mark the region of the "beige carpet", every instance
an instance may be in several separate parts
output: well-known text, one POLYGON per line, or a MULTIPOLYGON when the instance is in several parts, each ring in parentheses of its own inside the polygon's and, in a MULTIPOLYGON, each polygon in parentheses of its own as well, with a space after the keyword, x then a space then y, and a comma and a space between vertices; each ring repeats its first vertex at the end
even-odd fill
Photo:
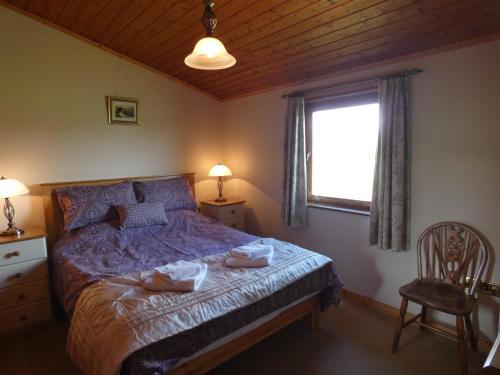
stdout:
MULTIPOLYGON (((404 330, 400 346, 400 352, 395 355, 390 352, 394 323, 393 319, 375 311, 369 311, 356 304, 347 303, 341 308, 332 308, 321 316, 320 329, 313 333, 308 333, 300 321, 295 323, 212 371, 209 375, 280 374, 361 374, 371 375, 406 374, 444 375, 459 373, 457 346, 455 342, 428 332, 421 332, 417 327, 409 327, 404 330)), ((59 326, 45 329, 21 336, 1 339, 0 346, 0 375, 59 374, 80 374, 72 365, 64 351, 65 327, 59 326)), ((477 352, 469 351, 469 375, 478 374, 486 356, 477 352)))

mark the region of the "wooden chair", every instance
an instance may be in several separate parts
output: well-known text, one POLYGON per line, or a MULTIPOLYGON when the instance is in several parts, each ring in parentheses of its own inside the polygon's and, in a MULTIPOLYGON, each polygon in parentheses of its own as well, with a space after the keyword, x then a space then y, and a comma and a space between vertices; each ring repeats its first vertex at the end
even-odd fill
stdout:
POLYGON ((427 328, 447 336, 458 338, 461 375, 467 375, 467 343, 464 323, 468 331, 471 347, 477 351, 477 339, 473 331, 471 316, 474 306, 477 301, 476 291, 487 262, 489 253, 488 242, 478 231, 467 225, 455 222, 442 222, 431 226, 424 231, 418 240, 417 246, 418 266, 418 279, 400 288, 399 293, 403 297, 394 335, 392 351, 396 353, 403 328, 412 323, 417 323, 423 329, 427 328), (428 307, 456 316, 456 336, 436 327, 427 324, 427 317, 428 307), (420 313, 405 322, 405 317, 409 300, 422 306, 420 313))

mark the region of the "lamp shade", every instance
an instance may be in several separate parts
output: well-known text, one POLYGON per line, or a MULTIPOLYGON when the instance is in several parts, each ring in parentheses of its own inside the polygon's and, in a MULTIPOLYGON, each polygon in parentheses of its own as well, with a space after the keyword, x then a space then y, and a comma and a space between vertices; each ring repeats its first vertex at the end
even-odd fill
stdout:
POLYGON ((8 198, 28 194, 29 192, 28 188, 22 183, 16 180, 2 177, 0 179, 0 198, 8 198))
POLYGON ((192 53, 186 57, 184 61, 187 66, 197 69, 206 70, 216 70, 228 68, 236 64, 236 59, 228 53, 223 44, 218 39, 209 36, 201 39, 197 42, 192 53))
POLYGON ((210 169, 208 176, 216 177, 231 176, 232 174, 231 170, 226 166, 222 164, 217 164, 210 169))

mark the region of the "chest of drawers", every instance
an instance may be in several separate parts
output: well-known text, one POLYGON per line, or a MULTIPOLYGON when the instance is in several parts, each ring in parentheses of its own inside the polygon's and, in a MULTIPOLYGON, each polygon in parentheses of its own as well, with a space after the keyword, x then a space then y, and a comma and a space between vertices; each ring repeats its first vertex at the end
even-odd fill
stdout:
POLYGON ((0 333, 2 333, 26 326, 36 322, 48 319, 52 316, 49 289, 47 256, 45 232, 39 228, 29 229, 20 237, 0 237, 0 333))
POLYGON ((206 216, 210 217, 222 223, 227 226, 240 230, 245 230, 244 219, 244 200, 232 200, 228 199, 226 202, 206 201, 201 201, 201 213, 206 216))

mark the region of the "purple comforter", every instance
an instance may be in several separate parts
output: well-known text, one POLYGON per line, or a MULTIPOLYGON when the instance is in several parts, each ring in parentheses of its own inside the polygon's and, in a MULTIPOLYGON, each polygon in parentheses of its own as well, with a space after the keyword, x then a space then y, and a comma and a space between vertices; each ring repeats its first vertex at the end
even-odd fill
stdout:
MULTIPOLYGON (((123 230, 119 230, 117 221, 96 224, 67 233, 58 241, 52 252, 52 275, 54 288, 67 314, 71 316, 79 296, 84 288, 104 278, 149 270, 161 265, 180 260, 196 259, 229 251, 231 248, 251 242, 259 238, 225 226, 211 219, 191 211, 180 210, 166 213, 169 224, 156 226, 123 230)), ((258 302, 192 329, 153 344, 132 354, 123 364, 122 375, 153 375, 166 374, 183 358, 188 357, 209 344, 270 313, 312 293, 321 292, 320 297, 323 308, 340 303, 340 290, 342 286, 332 262, 272 295, 258 302)))
POLYGON ((54 246, 52 264, 52 274, 55 290, 67 314, 71 315, 80 294, 85 287, 103 278, 134 273, 150 269, 179 260, 197 259, 210 255, 219 254, 257 239, 257 237, 224 226, 211 219, 191 211, 179 210, 166 213, 170 224, 123 230, 119 230, 117 221, 106 222, 92 225, 65 234, 54 246))

